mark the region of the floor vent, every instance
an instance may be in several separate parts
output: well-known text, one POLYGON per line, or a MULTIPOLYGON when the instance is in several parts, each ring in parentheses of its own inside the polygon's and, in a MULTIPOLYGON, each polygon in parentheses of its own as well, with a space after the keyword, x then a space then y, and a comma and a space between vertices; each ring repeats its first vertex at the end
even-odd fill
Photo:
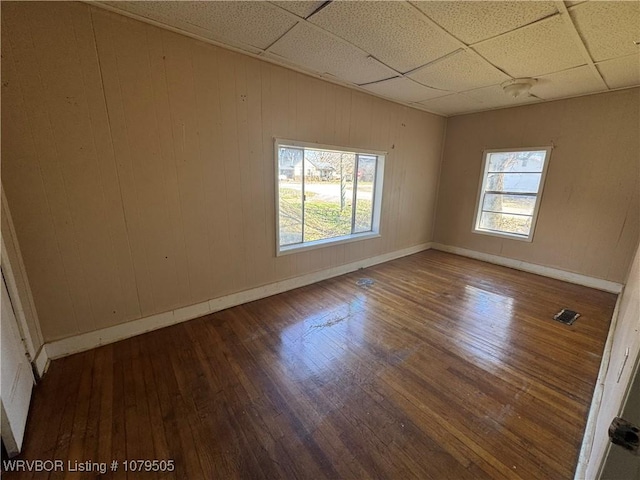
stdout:
POLYGON ((568 325, 572 325, 576 321, 580 314, 574 311, 567 309, 563 309, 552 318, 564 324, 568 325))
POLYGON ((357 280, 356 285, 362 287, 367 287, 372 286, 375 282, 373 279, 369 278, 362 278, 357 280))

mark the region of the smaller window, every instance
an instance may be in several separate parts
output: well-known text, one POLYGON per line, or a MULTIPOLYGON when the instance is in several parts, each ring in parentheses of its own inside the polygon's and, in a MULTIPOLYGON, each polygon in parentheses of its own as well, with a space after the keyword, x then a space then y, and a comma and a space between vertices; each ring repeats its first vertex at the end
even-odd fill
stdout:
POLYGON ((537 216, 548 162, 552 147, 502 150, 488 150, 484 152, 483 171, 478 198, 474 228, 473 232, 528 241, 532 241, 537 216))

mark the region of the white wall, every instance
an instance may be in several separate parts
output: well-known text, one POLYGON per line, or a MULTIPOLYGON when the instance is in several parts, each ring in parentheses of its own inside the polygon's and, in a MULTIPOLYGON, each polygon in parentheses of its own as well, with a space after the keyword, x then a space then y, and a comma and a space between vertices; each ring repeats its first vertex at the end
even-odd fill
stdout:
POLYGON ((596 479, 609 444, 608 433, 608 428, 614 417, 621 415, 624 404, 625 396, 631 383, 635 365, 639 362, 640 352, 640 246, 636 248, 634 258, 624 291, 619 301, 619 309, 614 331, 610 358, 604 379, 603 391, 601 399, 595 394, 592 407, 597 413, 592 423, 594 430, 590 432, 588 423, 585 439, 585 444, 581 453, 581 464, 576 474, 576 479, 596 479), (625 356, 628 348, 629 355, 625 356))

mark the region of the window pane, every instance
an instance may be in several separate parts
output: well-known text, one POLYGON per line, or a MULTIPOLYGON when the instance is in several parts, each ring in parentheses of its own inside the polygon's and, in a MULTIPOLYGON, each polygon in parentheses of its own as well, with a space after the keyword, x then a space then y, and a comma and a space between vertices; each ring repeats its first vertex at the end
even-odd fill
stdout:
POLYGON ((489 161, 488 172, 542 172, 546 153, 546 151, 541 151, 504 152, 489 154, 489 161))
POLYGON ((518 234, 526 236, 528 235, 530 230, 532 217, 506 214, 483 212, 481 215, 480 228, 496 231, 518 234))
POLYGON ((486 191, 520 192, 527 193, 537 193, 541 178, 541 173, 491 173, 487 175, 486 191))
POLYGON ((482 210, 503 213, 513 213, 529 215, 533 215, 534 207, 535 209, 536 196, 514 195, 490 194, 486 194, 485 196, 482 210))
POLYGON ((351 234, 351 229, 353 194, 353 179, 355 163, 355 154, 349 153, 343 153, 305 149, 305 200, 304 204, 305 218, 304 242, 338 237, 351 234))
POLYGON ((360 155, 358 161, 356 201, 356 207, 354 229, 354 233, 368 232, 372 230, 373 211, 373 198, 375 183, 377 156, 370 156, 360 155))
POLYGON ((303 149, 284 147, 280 147, 278 160, 279 166, 278 176, 279 194, 279 225, 280 245, 288 245, 302 242, 303 230, 303 220, 302 171, 303 149))

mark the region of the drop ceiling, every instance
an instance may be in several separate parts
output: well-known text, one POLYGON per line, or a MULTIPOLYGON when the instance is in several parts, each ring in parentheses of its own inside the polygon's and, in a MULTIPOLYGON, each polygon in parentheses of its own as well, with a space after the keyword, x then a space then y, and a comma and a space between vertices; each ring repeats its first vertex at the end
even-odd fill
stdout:
POLYGON ((255 56, 420 109, 447 116, 597 93, 640 85, 640 0, 632 1, 418 1, 183 1, 101 2, 93 4, 255 56), (521 76, 538 79, 528 95, 513 98, 505 94, 500 86, 504 82, 521 76))

